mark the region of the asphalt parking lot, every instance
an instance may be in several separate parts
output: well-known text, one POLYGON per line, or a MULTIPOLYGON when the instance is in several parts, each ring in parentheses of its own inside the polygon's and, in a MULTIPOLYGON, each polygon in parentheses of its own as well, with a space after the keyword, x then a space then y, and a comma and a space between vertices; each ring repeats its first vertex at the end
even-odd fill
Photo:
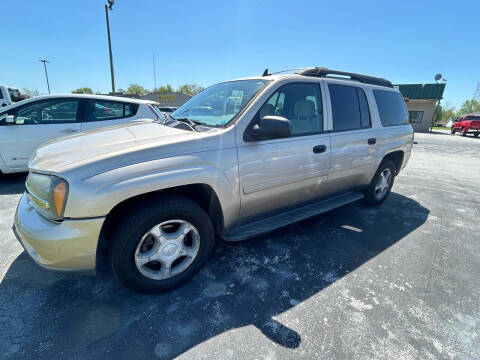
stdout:
POLYGON ((23 189, 24 175, 0 177, 0 357, 8 359, 105 358, 188 358, 331 359, 480 359, 480 138, 454 136, 439 134, 416 134, 413 154, 407 167, 397 178, 391 196, 381 207, 373 208, 352 204, 259 238, 237 244, 217 243, 207 266, 187 285, 172 292, 155 296, 139 295, 123 288, 108 271, 96 277, 77 277, 52 273, 35 265, 15 239, 11 229, 15 208, 23 189))

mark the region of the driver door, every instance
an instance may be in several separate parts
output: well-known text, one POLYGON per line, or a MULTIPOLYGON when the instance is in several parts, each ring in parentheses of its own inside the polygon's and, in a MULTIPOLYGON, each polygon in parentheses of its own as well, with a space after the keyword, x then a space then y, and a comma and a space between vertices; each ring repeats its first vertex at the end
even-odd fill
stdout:
POLYGON ((330 150, 331 146, 329 133, 325 131, 323 104, 320 83, 291 83, 283 86, 274 93, 260 109, 250 125, 252 127, 261 116, 276 115, 282 116, 290 120, 292 127, 291 136, 287 138, 256 141, 249 141, 245 139, 238 149, 241 201, 241 217, 246 220, 271 213, 325 196, 328 192, 327 181, 330 170, 330 150))
POLYGON ((29 159, 40 144, 53 139, 75 133, 80 130, 80 123, 78 120, 79 100, 74 98, 56 98, 32 102, 11 110, 8 115, 14 115, 16 119, 16 123, 11 125, 3 124, 0 127, 0 152, 6 166, 13 170, 22 171, 27 169, 29 159))

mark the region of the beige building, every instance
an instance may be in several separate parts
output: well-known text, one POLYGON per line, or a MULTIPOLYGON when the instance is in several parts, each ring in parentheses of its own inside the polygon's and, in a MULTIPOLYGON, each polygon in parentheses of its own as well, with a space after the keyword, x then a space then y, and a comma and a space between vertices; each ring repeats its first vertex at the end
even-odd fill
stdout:
POLYGON ((415 132, 427 132, 434 118, 435 110, 437 105, 440 101, 442 99, 445 87, 445 83, 433 83, 431 84, 405 84, 395 85, 395 87, 399 89, 405 100, 409 114, 409 120, 415 132))
POLYGON ((183 93, 177 92, 172 92, 170 93, 150 93, 145 95, 140 98, 142 99, 155 101, 159 103, 159 107, 179 107, 189 100, 192 96, 183 93))

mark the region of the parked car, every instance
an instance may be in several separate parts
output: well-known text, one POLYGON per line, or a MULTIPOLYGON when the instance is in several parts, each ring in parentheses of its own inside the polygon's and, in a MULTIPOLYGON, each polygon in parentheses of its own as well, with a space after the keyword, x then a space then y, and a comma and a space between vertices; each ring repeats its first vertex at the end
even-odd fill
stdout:
POLYGON ((25 100, 0 109, 0 172, 9 173, 27 171, 28 160, 37 147, 42 143, 55 138, 83 131, 144 119, 164 121, 164 116, 156 107, 156 103, 142 100, 94 95, 68 94, 70 95, 55 95, 41 96, 25 100))
POLYGON ((163 112, 168 114, 171 113, 172 113, 178 109, 177 107, 159 107, 159 110, 163 112))
POLYGON ((163 114, 165 118, 168 118, 170 114, 171 114, 179 108, 175 107, 159 107, 159 110, 162 111, 163 114))
POLYGON ((19 101, 24 100, 28 98, 28 96, 21 94, 19 90, 15 88, 7 86, 0 85, 0 108, 3 107, 7 106, 19 101))
POLYGON ((468 114, 455 120, 454 124, 451 128, 451 134, 455 134, 456 132, 460 132, 462 136, 466 136, 469 133, 473 134, 476 137, 478 137, 480 130, 480 115, 468 114))
POLYGON ((13 230, 25 249, 38 264, 51 270, 93 272, 103 259, 100 255, 105 248, 115 276, 126 286, 140 292, 153 293, 176 287, 192 278, 201 268, 211 251, 216 235, 228 241, 237 241, 256 236, 361 199, 370 205, 379 205, 389 196, 395 177, 409 160, 413 141, 413 130, 408 121, 408 114, 402 95, 385 79, 319 68, 309 68, 295 74, 259 76, 215 84, 191 99, 176 111, 164 125, 157 123, 129 124, 54 141, 39 147, 30 161, 25 193, 18 204, 13 230), (228 106, 231 97, 239 97, 240 106, 228 106), (199 108, 211 110, 197 115, 190 110, 199 108), (349 76, 345 80, 334 75, 349 76))

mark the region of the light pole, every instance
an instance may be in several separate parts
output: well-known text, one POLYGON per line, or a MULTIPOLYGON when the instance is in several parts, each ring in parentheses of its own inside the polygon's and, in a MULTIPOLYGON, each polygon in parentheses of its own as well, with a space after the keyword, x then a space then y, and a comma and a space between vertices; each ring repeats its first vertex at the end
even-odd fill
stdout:
POLYGON ((46 67, 46 63, 49 63, 49 61, 45 59, 40 59, 42 60, 38 60, 43 63, 44 67, 45 74, 47 83, 48 92, 50 95, 50 89, 49 84, 48 75, 46 67))
POLYGON ((153 66, 154 82, 154 87, 153 92, 156 92, 157 91, 156 84, 156 74, 155 59, 155 55, 153 55, 153 66))
MULTIPOLYGON (((433 122, 432 120, 430 131, 434 130, 433 129, 433 126, 436 126, 437 121, 438 117, 438 113, 440 105, 441 99, 437 99, 437 104, 434 111, 433 122)), ((437 84, 441 79, 443 84, 445 84, 446 83, 446 79, 443 78, 442 74, 438 73, 439 74, 436 74, 434 78, 437 84)))
POLYGON ((113 65, 113 61, 111 44, 111 40, 109 22, 109 18, 108 11, 113 9, 112 8, 114 3, 114 0, 107 0, 108 4, 109 5, 105 4, 105 9, 106 21, 108 40, 109 51, 110 65, 111 79, 112 93, 114 96, 115 92, 114 73, 113 65))

